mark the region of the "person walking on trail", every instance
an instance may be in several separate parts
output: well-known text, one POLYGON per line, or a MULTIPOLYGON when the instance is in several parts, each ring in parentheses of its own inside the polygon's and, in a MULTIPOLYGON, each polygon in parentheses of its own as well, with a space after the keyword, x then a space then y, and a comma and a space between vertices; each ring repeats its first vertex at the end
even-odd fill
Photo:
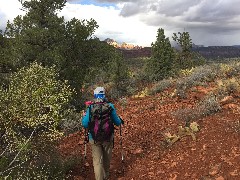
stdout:
POLYGON ((87 129, 89 141, 91 145, 94 170, 96 180, 104 180, 109 178, 110 163, 112 156, 112 152, 114 140, 114 125, 119 126, 124 123, 122 119, 117 115, 116 110, 113 104, 107 101, 105 95, 105 89, 102 87, 97 87, 94 91, 94 97, 93 101, 89 105, 85 114, 82 119, 82 126, 87 129))

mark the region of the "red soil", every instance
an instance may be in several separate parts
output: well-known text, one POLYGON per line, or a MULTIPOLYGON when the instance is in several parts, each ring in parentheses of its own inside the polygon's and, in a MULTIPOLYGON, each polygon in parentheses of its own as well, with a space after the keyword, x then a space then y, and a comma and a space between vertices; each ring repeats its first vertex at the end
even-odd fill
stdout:
MULTIPOLYGON (((118 101, 115 104, 118 114, 124 119, 125 123, 123 130, 123 140, 124 162, 121 161, 121 151, 119 131, 115 131, 115 146, 113 150, 113 155, 111 168, 111 180, 172 180, 240 180, 240 99, 236 97, 228 102, 222 103, 222 110, 212 115, 199 119, 195 120, 200 126, 200 131, 196 133, 196 141, 193 140, 191 136, 184 137, 170 146, 166 146, 163 134, 169 132, 172 134, 176 133, 179 125, 184 125, 184 122, 171 114, 178 109, 184 107, 191 107, 195 105, 197 96, 198 101, 206 93, 200 90, 198 94, 194 93, 189 95, 188 99, 182 100, 175 98, 165 98, 160 94, 153 96, 141 98, 129 98, 125 110, 118 101)), ((61 150, 66 156, 75 155, 79 157, 83 157, 84 150, 83 139, 83 132, 79 132, 68 137, 61 143, 61 150)), ((88 143, 87 148, 87 162, 85 167, 81 163, 73 169, 69 174, 69 179, 79 180, 83 179, 94 180, 90 145, 88 143)))

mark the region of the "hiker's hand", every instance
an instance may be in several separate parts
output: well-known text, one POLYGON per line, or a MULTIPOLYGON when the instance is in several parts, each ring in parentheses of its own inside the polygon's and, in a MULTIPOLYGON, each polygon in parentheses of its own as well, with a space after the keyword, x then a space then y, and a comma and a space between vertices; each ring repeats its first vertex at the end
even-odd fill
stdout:
POLYGON ((86 112, 84 112, 83 114, 85 117, 86 113, 86 112))
POLYGON ((86 114, 86 112, 84 110, 82 113, 82 116, 85 116, 86 114))

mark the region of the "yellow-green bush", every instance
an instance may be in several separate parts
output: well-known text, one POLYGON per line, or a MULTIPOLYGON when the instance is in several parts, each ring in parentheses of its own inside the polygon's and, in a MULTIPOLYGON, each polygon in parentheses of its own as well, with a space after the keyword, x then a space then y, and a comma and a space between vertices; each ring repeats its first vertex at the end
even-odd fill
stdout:
POLYGON ((239 81, 235 78, 231 78, 229 79, 225 79, 217 81, 218 88, 218 92, 219 94, 223 94, 230 95, 232 93, 239 93, 240 91, 240 85, 239 81))
MULTIPOLYGON (((46 177, 51 174, 51 170, 50 166, 53 154, 55 154, 55 144, 57 139, 62 136, 62 134, 59 129, 59 123, 65 118, 66 111, 69 111, 68 106, 69 102, 74 91, 69 88, 67 82, 61 82, 58 78, 58 74, 54 68, 45 68, 35 62, 28 67, 24 67, 17 72, 11 75, 9 85, 6 89, 0 88, 0 122, 1 126, 0 161, 0 177, 5 178, 3 177, 26 179, 30 178, 34 174, 35 177, 46 177)), ((60 162, 54 164, 60 166, 60 162)), ((62 170, 59 167, 55 169, 62 170)))

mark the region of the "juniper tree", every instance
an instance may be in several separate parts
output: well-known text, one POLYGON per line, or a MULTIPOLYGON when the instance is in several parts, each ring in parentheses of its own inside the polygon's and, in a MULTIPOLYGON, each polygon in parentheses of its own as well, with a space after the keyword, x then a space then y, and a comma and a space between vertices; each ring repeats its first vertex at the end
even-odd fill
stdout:
POLYGON ((184 33, 178 32, 178 36, 176 33, 173 33, 173 40, 177 42, 177 43, 180 47, 180 51, 178 51, 177 56, 177 63, 179 67, 179 68, 184 69, 192 67, 193 65, 192 59, 192 55, 193 55, 191 51, 192 45, 192 38, 191 40, 189 32, 182 32, 184 33))
POLYGON ((66 0, 43 0, 39 1, 35 0, 29 1, 21 1, 22 6, 22 10, 27 13, 24 15, 18 15, 16 18, 15 17, 12 24, 9 20, 5 32, 5 36, 11 39, 11 56, 10 58, 17 62, 18 66, 21 67, 29 64, 34 61, 41 62, 45 67, 46 65, 50 66, 54 64, 59 64, 64 58, 63 52, 64 46, 64 42, 65 26, 63 17, 58 17, 57 12, 63 9, 64 5, 65 7, 66 0))
POLYGON ((13 65, 7 61, 8 53, 7 53, 9 50, 9 42, 7 38, 3 36, 1 29, 0 32, 0 85, 7 84, 8 77, 9 73, 13 69, 13 65))
POLYGON ((160 28, 157 30, 156 42, 151 44, 152 48, 152 52, 151 57, 147 65, 147 72, 152 80, 160 80, 165 78, 172 74, 172 73, 174 66, 174 51, 169 40, 170 39, 166 37, 164 33, 164 29, 160 28))
MULTIPOLYGON (((15 69, 28 65, 32 62, 36 61, 44 66, 50 66, 55 65, 59 71, 61 79, 65 79, 69 80, 70 85, 77 90, 81 89, 83 84, 87 78, 86 77, 93 69, 97 69, 106 61, 111 62, 110 56, 112 56, 112 50, 106 43, 100 42, 100 40, 94 36, 95 31, 98 27, 97 23, 94 19, 86 20, 81 20, 74 18, 69 21, 65 21, 64 17, 60 17, 58 13, 63 9, 66 3, 66 0, 33 0, 29 1, 21 1, 22 9, 27 13, 24 15, 20 15, 15 18, 12 23, 9 20, 4 34, 10 41, 10 47, 8 51, 8 61, 15 65, 15 69)), ((80 94, 75 98, 76 99, 80 99, 80 94)))

